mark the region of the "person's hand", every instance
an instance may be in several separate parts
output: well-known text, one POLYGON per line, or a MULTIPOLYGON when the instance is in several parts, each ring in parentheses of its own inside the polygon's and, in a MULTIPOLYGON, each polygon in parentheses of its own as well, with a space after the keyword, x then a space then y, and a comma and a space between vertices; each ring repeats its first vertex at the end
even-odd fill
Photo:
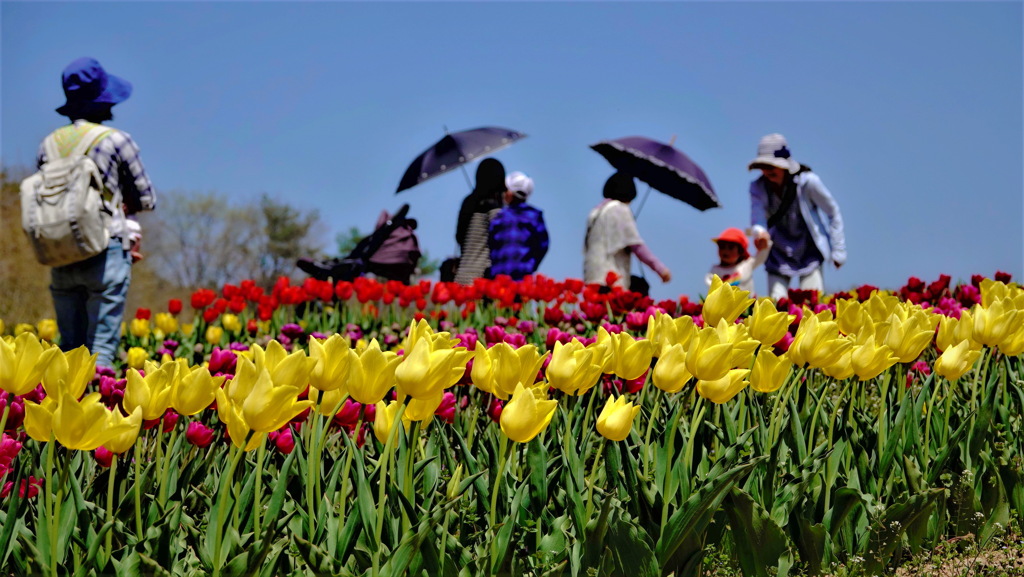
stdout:
POLYGON ((841 267, 843 263, 837 261, 833 261, 835 268, 837 269, 841 268, 841 267))
POLYGON ((762 250, 766 248, 768 244, 770 237, 769 233, 766 231, 761 231, 757 236, 754 241, 754 245, 757 250, 762 250))
POLYGON ((137 263, 142 260, 144 256, 141 251, 141 237, 137 238, 139 239, 133 240, 130 244, 130 253, 133 264, 137 263))
POLYGON ((664 283, 666 283, 670 282, 671 278, 671 271, 668 269, 666 269, 659 273, 659 275, 664 283))

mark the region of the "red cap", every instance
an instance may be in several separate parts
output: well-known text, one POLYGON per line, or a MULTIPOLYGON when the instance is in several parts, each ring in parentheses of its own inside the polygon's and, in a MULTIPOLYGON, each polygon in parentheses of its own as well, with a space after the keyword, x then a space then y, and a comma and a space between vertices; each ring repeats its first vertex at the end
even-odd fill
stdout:
POLYGON ((749 258, 748 247, 748 239, 745 233, 741 230, 737 228, 727 228, 717 237, 712 239, 715 243, 722 241, 732 242, 738 244, 741 248, 743 260, 749 258))

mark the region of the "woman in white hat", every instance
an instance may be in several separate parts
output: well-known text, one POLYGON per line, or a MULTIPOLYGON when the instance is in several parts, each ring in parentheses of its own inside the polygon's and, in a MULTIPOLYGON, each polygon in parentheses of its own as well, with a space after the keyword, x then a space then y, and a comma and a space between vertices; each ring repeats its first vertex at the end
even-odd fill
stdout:
POLYGON ((799 288, 806 290, 824 291, 822 265, 831 261, 838 269, 846 260, 845 236, 839 206, 821 180, 809 167, 800 164, 792 158, 785 138, 780 134, 769 134, 760 140, 757 156, 749 165, 750 170, 759 169, 762 175, 750 184, 752 230, 756 247, 761 248, 770 238, 773 244, 765 266, 768 272, 769 294, 775 301, 786 296, 792 277, 799 277, 799 288))

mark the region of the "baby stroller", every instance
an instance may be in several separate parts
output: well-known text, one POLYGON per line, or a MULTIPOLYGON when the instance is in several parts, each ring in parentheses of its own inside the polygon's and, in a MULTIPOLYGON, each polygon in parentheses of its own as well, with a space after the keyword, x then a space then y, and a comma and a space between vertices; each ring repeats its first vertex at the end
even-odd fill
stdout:
POLYGON ((379 278, 400 281, 408 285, 421 256, 416 231, 417 221, 406 217, 410 206, 405 204, 392 216, 383 210, 378 220, 375 230, 369 235, 360 240, 348 256, 320 261, 304 258, 297 261, 298 268, 318 280, 350 281, 369 272, 379 278))

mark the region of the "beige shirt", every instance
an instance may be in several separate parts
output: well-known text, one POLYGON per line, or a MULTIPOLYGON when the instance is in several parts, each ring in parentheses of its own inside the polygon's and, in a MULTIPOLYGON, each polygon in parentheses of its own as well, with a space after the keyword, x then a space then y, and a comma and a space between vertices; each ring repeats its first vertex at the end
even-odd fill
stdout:
POLYGON ((607 200, 595 207, 588 216, 588 230, 584 247, 584 283, 604 284, 608 272, 615 272, 618 276, 615 285, 625 288, 629 287, 631 257, 630 246, 643 244, 632 213, 628 205, 617 200, 607 200))

